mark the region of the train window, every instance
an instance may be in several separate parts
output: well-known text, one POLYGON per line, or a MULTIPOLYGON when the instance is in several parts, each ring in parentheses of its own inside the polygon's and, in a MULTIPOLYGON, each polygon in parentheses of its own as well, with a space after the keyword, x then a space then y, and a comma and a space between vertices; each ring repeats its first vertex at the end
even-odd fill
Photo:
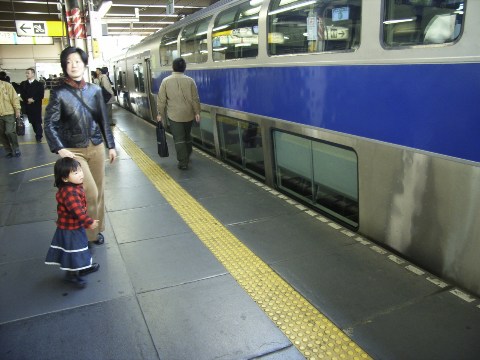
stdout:
POLYGON ((216 19, 212 33, 213 61, 218 61, 242 58, 250 58, 258 56, 258 23, 260 7, 256 5, 252 6, 249 1, 231 8, 219 14, 216 19))
POLYGON ((121 67, 117 67, 115 73, 114 72, 115 79, 115 83, 117 87, 117 88, 122 89, 124 86, 124 81, 123 77, 122 68, 121 67))
POLYGON ((142 64, 137 64, 133 65, 133 73, 134 77, 135 91, 143 93, 145 92, 144 70, 144 68, 142 64))
POLYGON ((251 122, 238 120, 229 116, 218 115, 217 119, 220 147, 222 159, 237 166, 243 170, 263 179, 265 176, 265 170, 263 150, 263 143, 260 129, 258 124, 251 122))
POLYGON ((360 41, 361 9, 362 0, 314 0, 310 1, 300 0, 273 0, 268 11, 268 51, 270 55, 277 55, 311 53, 352 50, 358 48, 360 41))
POLYGON ((208 57, 207 40, 208 27, 211 17, 198 23, 193 24, 185 27, 182 33, 180 41, 180 52, 182 57, 189 63, 201 63, 206 62, 208 57))
POLYGON ((459 37, 462 29, 465 5, 466 1, 450 0, 412 0, 408 1, 388 0, 384 2, 383 33, 383 40, 385 47, 389 48, 393 47, 404 46, 439 44, 451 43, 459 37))
POLYGON ((180 32, 180 29, 173 31, 164 35, 161 41, 160 48, 160 60, 161 66, 172 66, 173 60, 179 56, 178 52, 177 45, 178 36, 180 32))
POLYGON ((194 122, 192 128, 192 141, 199 147, 203 149, 213 155, 215 155, 214 130, 212 116, 210 112, 206 111, 201 111, 201 119, 200 123, 194 122))
POLYGON ((358 175, 356 154, 353 150, 336 145, 306 138, 279 131, 274 131, 273 135, 275 158, 275 166, 276 182, 280 189, 309 204, 337 219, 353 227, 358 227, 358 175))

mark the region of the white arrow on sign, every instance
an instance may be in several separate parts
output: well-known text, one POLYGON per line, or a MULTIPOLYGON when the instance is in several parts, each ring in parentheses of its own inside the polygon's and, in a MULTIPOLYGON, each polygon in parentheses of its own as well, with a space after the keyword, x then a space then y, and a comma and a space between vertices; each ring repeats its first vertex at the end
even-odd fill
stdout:
POLYGON ((15 21, 16 25, 17 35, 20 36, 48 36, 47 27, 47 23, 44 21, 15 21))

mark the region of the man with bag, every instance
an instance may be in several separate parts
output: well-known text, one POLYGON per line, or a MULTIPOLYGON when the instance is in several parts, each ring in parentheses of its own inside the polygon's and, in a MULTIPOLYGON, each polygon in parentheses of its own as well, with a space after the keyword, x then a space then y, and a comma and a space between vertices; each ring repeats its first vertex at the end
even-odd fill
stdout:
POLYGON ((114 94, 111 83, 109 79, 107 74, 108 72, 108 68, 105 67, 101 68, 96 68, 96 71, 99 85, 102 89, 102 94, 103 94, 107 109, 109 121, 111 126, 115 126, 115 123, 113 119, 112 109, 112 105, 115 101, 114 94))
POLYGON ((37 143, 41 142, 43 136, 42 119, 42 101, 44 97, 44 88, 43 84, 35 79, 35 70, 32 68, 28 68, 25 73, 27 78, 28 79, 20 84, 20 92, 25 108, 25 113, 34 130, 37 143))
POLYGON ((162 117, 166 112, 173 137, 178 161, 178 168, 182 170, 187 170, 192 148, 191 130, 194 120, 198 123, 200 120, 200 102, 197 88, 194 79, 183 74, 186 68, 186 61, 182 58, 177 58, 172 62, 173 73, 162 81, 158 95, 157 102, 157 122, 162 121, 162 117))
POLYGON ((7 158, 18 157, 22 156, 19 148, 17 135, 15 131, 16 127, 15 118, 20 117, 20 104, 18 96, 13 86, 9 83, 4 81, 0 81, 0 140, 6 153, 7 158))

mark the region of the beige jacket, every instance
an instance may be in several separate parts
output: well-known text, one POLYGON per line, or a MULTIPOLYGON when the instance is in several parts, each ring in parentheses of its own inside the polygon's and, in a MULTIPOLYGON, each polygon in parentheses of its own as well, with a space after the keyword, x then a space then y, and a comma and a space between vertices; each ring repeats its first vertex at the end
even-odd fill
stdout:
POLYGON ((19 98, 13 86, 9 82, 0 81, 0 116, 12 115, 16 113, 20 114, 20 108, 21 110, 19 98))
POLYGON ((107 104, 111 104, 115 102, 115 97, 113 91, 112 86, 109 79, 108 79, 107 75, 103 74, 101 74, 98 79, 99 83, 98 83, 101 87, 105 88, 106 91, 112 95, 112 96, 108 102, 107 103, 107 104))
POLYGON ((172 74, 164 79, 161 84, 157 99, 157 113, 164 118, 165 111, 168 118, 176 122, 188 122, 194 120, 195 116, 200 114, 200 102, 197 88, 193 79, 179 72, 173 72, 172 74))

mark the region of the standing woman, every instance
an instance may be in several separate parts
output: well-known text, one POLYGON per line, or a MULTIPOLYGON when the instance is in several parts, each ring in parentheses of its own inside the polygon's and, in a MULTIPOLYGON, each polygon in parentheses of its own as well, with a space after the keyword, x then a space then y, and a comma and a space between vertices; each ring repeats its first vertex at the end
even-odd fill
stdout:
POLYGON ((105 144, 108 149, 110 164, 114 161, 116 154, 115 145, 100 87, 96 85, 85 82, 83 77, 88 63, 88 56, 82 49, 74 47, 68 47, 60 54, 60 60, 63 71, 66 76, 64 83, 52 89, 44 120, 45 133, 47 141, 51 151, 59 154, 62 158, 67 157, 74 158, 79 162, 84 173, 84 188, 86 195, 88 216, 99 221, 98 229, 87 229, 89 244, 93 243, 100 245, 104 243, 104 238, 101 232, 105 230, 104 215, 104 180, 105 144))

